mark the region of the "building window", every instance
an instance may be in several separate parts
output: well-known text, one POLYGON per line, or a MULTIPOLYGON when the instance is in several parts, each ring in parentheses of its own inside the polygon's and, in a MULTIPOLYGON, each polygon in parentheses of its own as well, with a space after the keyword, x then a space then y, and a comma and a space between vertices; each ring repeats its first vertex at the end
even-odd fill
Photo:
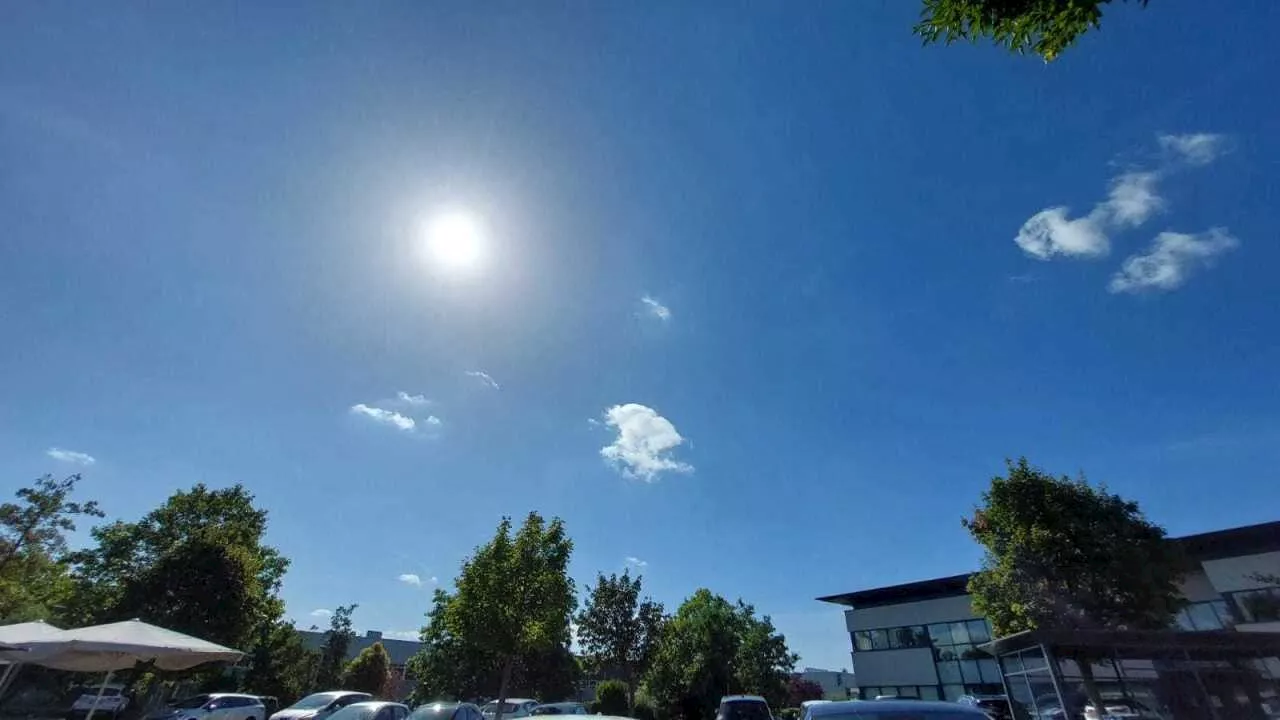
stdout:
POLYGON ((1189 631, 1199 631, 1229 629, 1234 626, 1235 620, 1230 611, 1230 607, 1225 600, 1215 600, 1188 604, 1176 617, 1176 624, 1181 629, 1189 631))
POLYGON ((1280 621, 1280 588, 1264 588, 1266 589, 1235 592, 1230 594, 1244 622, 1250 623, 1271 622, 1280 621))

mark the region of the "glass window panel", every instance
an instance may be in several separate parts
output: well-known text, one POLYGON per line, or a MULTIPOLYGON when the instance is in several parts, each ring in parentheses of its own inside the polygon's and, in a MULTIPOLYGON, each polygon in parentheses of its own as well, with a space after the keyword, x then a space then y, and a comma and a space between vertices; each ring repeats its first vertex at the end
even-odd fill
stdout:
POLYGON ((937 686, 920 686, 920 699, 925 700, 933 700, 935 701, 940 699, 940 697, 937 686))
POLYGON ((957 684, 953 685, 943 685, 943 700, 950 702, 954 702, 964 695, 964 690, 963 685, 957 684))
POLYGON ((957 656, 961 659, 978 659, 988 657, 986 653, 977 649, 973 644, 955 645, 955 649, 957 656))
POLYGON ((966 623, 971 643, 979 644, 987 642, 991 639, 986 620, 971 620, 966 623))
POLYGON ((1211 603, 1196 603, 1191 605, 1186 609, 1190 617, 1193 629, 1200 631, 1222 629, 1222 625, 1211 603))
POLYGON ((1220 622, 1224 628, 1232 628, 1235 624, 1235 619, 1231 611, 1228 603, 1224 600, 1215 600, 1210 603, 1214 610, 1220 622))
POLYGON ((1034 669, 1046 668, 1047 664, 1042 651, 1039 647, 1024 650, 1020 653, 1023 665, 1028 672, 1034 669))
POLYGON ((888 633, 884 630, 871 630, 870 632, 873 650, 880 650, 889 649, 888 640, 888 633))
POLYGON ((982 681, 980 675, 978 661, 974 660, 965 660, 960 663, 961 667, 962 677, 965 683, 979 683, 982 681))
POLYGON ((1175 623, 1178 629, 1186 631, 1194 631, 1195 629, 1192 619, 1188 610, 1184 608, 1175 617, 1175 623))
POLYGON ((934 648, 934 653, 935 661, 947 661, 959 659, 954 646, 943 646, 934 648))
POLYGON ((939 678, 942 683, 958 683, 962 682, 962 676, 960 670, 960 666, 958 662, 950 661, 952 662, 937 662, 936 666, 939 678))
POLYGON ((1001 682, 1001 676, 998 664, 994 659, 984 659, 978 661, 981 679, 985 683, 995 683, 997 684, 1001 682))
POLYGON ((903 686, 898 688, 897 689, 897 695, 902 698, 918 698, 918 691, 916 686, 903 686))
POLYGON ((855 646, 858 651, 867 651, 873 649, 871 640, 870 633, 866 631, 858 631, 854 633, 855 646))
POLYGON ((949 624, 939 624, 929 625, 928 630, 931 640, 935 645, 949 645, 953 643, 949 624))
POLYGON ((1000 657, 999 661, 1005 674, 1010 674, 1021 673, 1024 669, 1019 654, 1012 654, 1000 657))
POLYGON ((956 622, 950 624, 953 642, 958 643, 970 643, 970 638, 968 632, 966 622, 956 622))

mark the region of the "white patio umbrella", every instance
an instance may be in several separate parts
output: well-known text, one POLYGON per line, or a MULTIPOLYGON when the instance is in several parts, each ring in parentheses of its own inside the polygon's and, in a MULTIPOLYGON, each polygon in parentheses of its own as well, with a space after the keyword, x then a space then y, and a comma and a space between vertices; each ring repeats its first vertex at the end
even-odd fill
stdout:
POLYGON ((0 655, 4 655, 4 670, 0 677, 0 697, 2 697, 15 676, 21 664, 26 661, 24 644, 49 638, 63 631, 59 628, 42 621, 34 621, 0 626, 0 655))
MULTIPOLYGON (((13 644, 23 648, 22 661, 57 669, 85 672, 106 672, 94 703, 85 720, 90 720, 114 671, 131 668, 138 662, 151 662, 161 670, 183 670, 211 662, 236 662, 244 655, 240 651, 136 620, 131 620, 58 632, 42 640, 13 644)), ((6 659, 18 659, 17 653, 0 653, 6 659)))

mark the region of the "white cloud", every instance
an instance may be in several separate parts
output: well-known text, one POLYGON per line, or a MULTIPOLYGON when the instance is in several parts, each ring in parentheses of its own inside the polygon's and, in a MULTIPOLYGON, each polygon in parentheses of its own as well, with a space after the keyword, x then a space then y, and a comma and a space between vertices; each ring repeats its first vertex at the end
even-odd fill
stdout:
POLYGON ((57 461, 86 466, 92 465, 96 463, 96 458, 88 454, 80 452, 63 449, 55 447, 51 447, 46 452, 47 456, 57 461))
POLYGON ((418 574, 406 573, 398 576, 399 581, 413 586, 420 587, 423 585, 423 581, 418 574))
POLYGON ((648 566, 648 562, 633 556, 629 556, 624 559, 626 565, 642 569, 648 566))
POLYGON ((1099 211, 1105 212, 1108 220, 1114 225, 1128 227, 1137 227, 1146 221, 1150 216, 1164 207, 1164 202, 1155 189, 1160 176, 1158 172, 1127 172, 1113 179, 1108 200, 1099 206, 1099 211))
POLYGON ((1136 293, 1146 291, 1169 291, 1182 286, 1194 271, 1212 264, 1215 258, 1238 247, 1240 243, 1223 228, 1215 228, 1199 235, 1170 232, 1160 233, 1145 253, 1129 257, 1122 264, 1120 271, 1113 276, 1107 288, 1113 293, 1136 293))
POLYGON ((1052 207, 1038 212, 1025 222, 1015 239, 1016 244, 1026 253, 1038 259, 1047 260, 1056 255, 1072 257, 1097 257, 1107 255, 1110 249, 1110 242, 1102 226, 1103 215, 1096 210, 1088 216, 1072 220, 1067 217, 1068 208, 1062 207, 1052 207))
POLYGON ((438 416, 430 415, 425 418, 424 422, 429 425, 438 427, 438 426, 442 425, 442 421, 438 416))
POLYGON ((670 320, 671 316, 671 312, 669 308, 656 299, 647 294, 641 297, 640 301, 645 307, 647 312, 653 316, 664 322, 670 320))
POLYGON ((332 611, 328 609, 321 608, 313 610, 310 614, 311 617, 320 618, 326 618, 332 616, 332 611))
POLYGON ((485 372, 478 370, 471 371, 465 371, 467 376, 476 378, 480 380, 489 387, 495 390, 499 390, 500 386, 490 375, 485 372))
POLYGON ((1209 164, 1219 156, 1224 150, 1224 136, 1218 134, 1204 133, 1174 135, 1169 134, 1159 136, 1158 141, 1163 149, 1177 158, 1193 166, 1201 166, 1209 164))
POLYGON ((402 431, 413 431, 416 426, 416 420, 394 411, 370 406, 359 403, 350 407, 350 411, 355 414, 361 415, 379 423, 391 425, 402 431))
POLYGON ((424 406, 432 402, 422 394, 411 394, 404 391, 398 391, 396 396, 398 401, 405 404, 413 406, 424 406))
POLYGON ((671 452, 685 442, 672 423, 651 408, 639 404, 630 403, 610 407, 603 414, 604 423, 618 432, 617 438, 609 445, 600 450, 601 456, 626 476, 652 482, 663 472, 689 473, 693 471, 692 465, 670 458, 671 452))

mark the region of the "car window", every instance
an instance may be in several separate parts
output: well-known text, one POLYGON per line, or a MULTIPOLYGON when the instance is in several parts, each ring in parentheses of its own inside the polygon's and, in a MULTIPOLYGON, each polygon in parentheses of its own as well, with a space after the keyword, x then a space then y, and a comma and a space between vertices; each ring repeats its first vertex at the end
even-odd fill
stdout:
POLYGON ((772 720, 766 704, 758 701, 730 701, 722 704, 719 715, 719 720, 772 720))

